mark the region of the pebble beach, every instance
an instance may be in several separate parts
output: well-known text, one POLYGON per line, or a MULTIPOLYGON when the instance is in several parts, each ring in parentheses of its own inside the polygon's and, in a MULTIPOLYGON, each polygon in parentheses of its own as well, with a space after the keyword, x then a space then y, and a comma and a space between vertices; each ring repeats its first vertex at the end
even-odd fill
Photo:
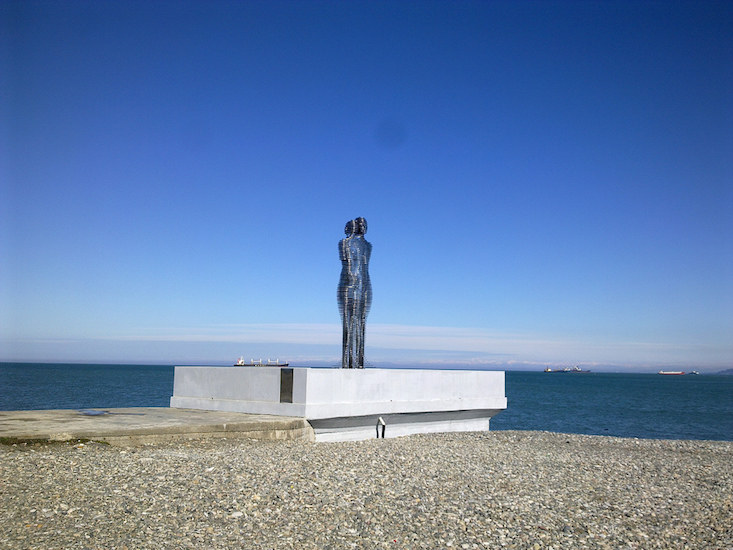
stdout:
POLYGON ((337 443, 227 439, 190 440, 131 447, 116 447, 94 442, 31 444, 7 442, 0 446, 0 549, 96 549, 114 550, 191 548, 322 549, 363 548, 520 549, 619 548, 733 549, 733 441, 646 440, 524 431, 419 435, 393 439, 337 443))

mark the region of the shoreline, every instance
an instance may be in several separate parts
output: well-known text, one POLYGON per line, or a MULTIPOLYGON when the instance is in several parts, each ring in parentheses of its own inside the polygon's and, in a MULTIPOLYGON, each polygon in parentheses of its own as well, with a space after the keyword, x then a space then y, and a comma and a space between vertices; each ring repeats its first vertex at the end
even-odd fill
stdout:
POLYGON ((0 545, 4 548, 300 548, 605 548, 733 548, 733 443, 723 441, 638 439, 531 431, 498 430, 489 432, 418 435, 392 439, 336 443, 234 439, 183 440, 126 448, 95 443, 0 446, 0 545))
MULTIPOLYGON (((74 435, 65 439, 60 439, 45 437, 30 437, 10 435, 0 435, 0 448, 5 447, 21 446, 38 447, 60 445, 74 445, 80 443, 101 444, 105 445, 112 444, 117 446, 128 447, 174 444, 181 443, 194 443, 207 437, 203 434, 188 434, 182 433, 179 437, 168 439, 157 437, 146 440, 142 438, 135 440, 130 437, 128 442, 110 443, 91 434, 74 435)), ((678 438, 654 438, 607 434, 591 434, 546 430, 509 428, 505 429, 491 429, 485 432, 452 432, 458 435, 465 433, 477 434, 481 433, 494 434, 508 433, 523 434, 541 434, 551 436, 566 436, 596 438, 604 438, 619 440, 658 442, 701 443, 733 444, 733 439, 700 439, 678 438)), ((216 441, 226 441, 241 438, 253 441, 258 440, 264 441, 287 440, 283 438, 268 438, 254 437, 248 434, 241 436, 232 433, 212 438, 216 441)), ((451 432, 439 433, 413 434, 417 436, 431 436, 449 435, 451 432)), ((5 412, 37 412, 33 411, 18 410, 20 411, 0 411, 5 412)), ((316 442, 320 444, 332 444, 332 442, 316 442)), ((61 410, 66 411, 67 409, 55 409, 54 411, 61 410)), ((413 436, 398 436, 400 438, 413 436)), ((294 437, 291 441, 299 440, 294 437)), ((68 409, 71 412, 77 409, 68 409)), ((300 439, 307 441, 304 437, 300 439)))

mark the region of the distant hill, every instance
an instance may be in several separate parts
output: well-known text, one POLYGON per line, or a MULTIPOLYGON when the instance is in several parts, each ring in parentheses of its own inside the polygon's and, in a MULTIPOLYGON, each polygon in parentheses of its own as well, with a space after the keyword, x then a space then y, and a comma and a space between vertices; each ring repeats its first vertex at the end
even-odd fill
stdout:
POLYGON ((716 374, 721 375, 733 375, 733 368, 729 369, 727 369, 716 373, 716 374))

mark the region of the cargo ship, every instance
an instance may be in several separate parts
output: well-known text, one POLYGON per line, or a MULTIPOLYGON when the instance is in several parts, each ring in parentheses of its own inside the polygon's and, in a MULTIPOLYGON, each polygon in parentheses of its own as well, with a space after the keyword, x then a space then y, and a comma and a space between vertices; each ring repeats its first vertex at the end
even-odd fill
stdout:
POLYGON ((580 367, 577 366, 573 367, 567 367, 560 369, 552 369, 548 366, 543 372, 550 373, 590 373, 590 370, 582 370, 580 367))
POLYGON ((680 371, 661 371, 661 370, 657 373, 660 375, 684 375, 685 373, 686 372, 680 371))
POLYGON ((263 362, 261 358, 257 361, 251 359, 249 363, 245 362, 244 358, 240 357, 237 362, 233 366, 266 366, 289 367, 289 362, 280 363, 278 358, 274 361, 268 359, 267 362, 263 362))

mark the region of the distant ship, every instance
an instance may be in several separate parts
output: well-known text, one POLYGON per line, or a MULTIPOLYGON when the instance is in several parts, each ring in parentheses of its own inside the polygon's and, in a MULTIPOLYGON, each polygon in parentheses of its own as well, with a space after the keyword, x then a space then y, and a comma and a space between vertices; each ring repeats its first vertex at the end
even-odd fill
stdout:
POLYGON ((252 358, 249 363, 246 363, 243 357, 240 357, 237 362, 234 366, 272 366, 285 367, 289 366, 289 362, 280 363, 278 358, 274 361, 268 359, 266 363, 260 359, 256 361, 252 358))
POLYGON ((659 371, 658 374, 661 375, 683 375, 686 373, 682 371, 659 371))
POLYGON ((566 367, 562 369, 552 369, 548 367, 543 371, 549 373, 590 373, 590 370, 583 370, 576 366, 574 367, 566 367))

